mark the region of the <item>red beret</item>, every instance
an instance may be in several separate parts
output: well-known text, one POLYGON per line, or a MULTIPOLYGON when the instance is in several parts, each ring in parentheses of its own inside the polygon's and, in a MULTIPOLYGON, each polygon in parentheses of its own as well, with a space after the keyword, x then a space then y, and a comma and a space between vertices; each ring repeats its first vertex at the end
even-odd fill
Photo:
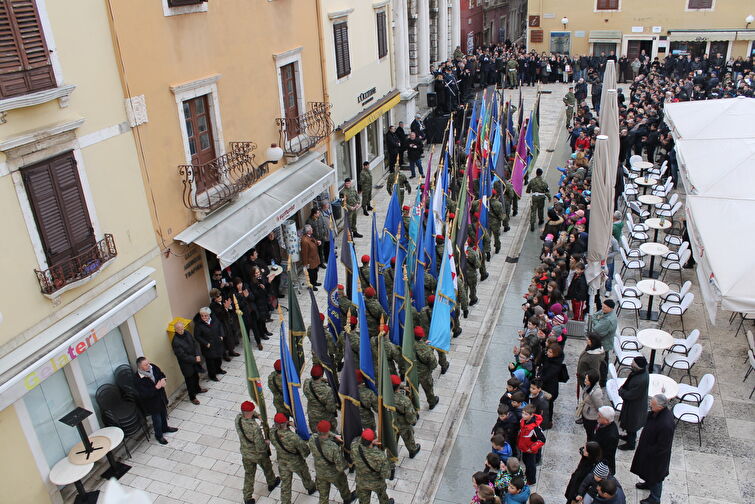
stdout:
POLYGON ((337 287, 338 290, 344 290, 345 288, 342 284, 338 284, 337 287))
POLYGON ((284 424, 288 422, 288 416, 283 413, 277 413, 274 417, 274 422, 277 424, 284 424))
POLYGON ((361 262, 364 263, 369 263, 370 261, 370 256, 368 255, 363 255, 361 258, 361 262))
POLYGON ((375 432, 371 429, 368 428, 363 430, 361 437, 364 440, 370 442, 374 441, 375 437, 375 432))
POLYGON ((395 266, 396 262, 396 258, 395 256, 390 259, 391 266, 395 266))
POLYGON ((350 325, 353 326, 357 325, 358 324, 358 320, 356 316, 351 316, 350 319, 350 325))
POLYGON ((382 324, 384 325, 381 325, 380 329, 382 332, 387 333, 389 332, 389 326, 386 324, 382 324))
POLYGON ((311 372, 311 376, 314 378, 319 378, 323 376, 323 371, 324 373, 322 366, 318 364, 317 364, 312 367, 311 372))
POLYGON ((463 175, 465 171, 463 170, 465 169, 459 169, 458 171, 459 175, 463 175))
POLYGON ((243 402, 242 402, 240 407, 242 412, 250 412, 254 411, 255 407, 255 405, 250 401, 245 401, 243 402))
POLYGON ((435 296, 433 295, 429 295, 427 298, 427 303, 432 305, 433 304, 435 300, 435 296))
POLYGON ((480 215, 480 212, 476 212, 474 215, 474 217, 479 219, 480 215))
POLYGON ((391 381, 392 385, 396 386, 401 384, 401 379, 398 375, 392 374, 391 377, 391 381))
POLYGON ((402 208, 403 211, 409 211, 410 209, 410 207, 406 205, 405 204, 402 208))
POLYGON ((274 370, 280 372, 281 370, 281 360, 279 359, 274 362, 274 370))
POLYGON ((492 195, 497 195, 497 192, 494 188, 492 191, 492 195))
POLYGON ((319 316, 320 320, 323 321, 325 320, 325 315, 324 313, 320 313, 319 316))
POLYGON ((363 383, 363 378, 362 374, 360 370, 355 370, 355 374, 357 382, 359 383, 363 383))
POLYGON ((317 425, 317 431, 321 433, 326 433, 330 432, 331 428, 331 424, 329 421, 325 420, 321 420, 317 425))
POLYGON ((443 240, 444 238, 444 236, 440 234, 438 234, 437 236, 436 234, 436 239, 439 240, 443 240))
POLYGON ((414 332, 415 338, 420 339, 425 336, 424 330, 422 327, 418 326, 414 328, 414 332))
POLYGON ((455 214, 453 213, 448 213, 448 218, 453 219, 455 218, 455 214))
POLYGON ((364 292, 366 296, 371 298, 374 297, 375 297, 376 293, 374 288, 372 287, 367 287, 364 292))

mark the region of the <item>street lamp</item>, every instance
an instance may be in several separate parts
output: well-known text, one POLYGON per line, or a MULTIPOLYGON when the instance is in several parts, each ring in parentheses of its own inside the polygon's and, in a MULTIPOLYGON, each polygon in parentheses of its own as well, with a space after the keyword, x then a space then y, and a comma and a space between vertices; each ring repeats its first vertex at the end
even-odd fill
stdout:
POLYGON ((269 161, 275 164, 282 159, 284 152, 282 148, 277 145, 278 144, 273 143, 266 151, 266 156, 269 161))
POLYGON ((745 17, 746 24, 746 29, 750 27, 748 26, 755 21, 755 17, 751 14, 745 17))
POLYGON ((567 17, 565 15, 563 18, 562 16, 561 22, 563 26, 564 30, 566 30, 567 25, 569 21, 567 17))

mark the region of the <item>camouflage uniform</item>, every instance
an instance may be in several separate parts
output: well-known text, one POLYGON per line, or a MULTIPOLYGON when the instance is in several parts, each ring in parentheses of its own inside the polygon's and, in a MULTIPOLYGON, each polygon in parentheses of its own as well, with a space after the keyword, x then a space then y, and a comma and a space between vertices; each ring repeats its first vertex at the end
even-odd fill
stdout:
POLYGON ((568 91, 562 100, 566 108, 566 125, 567 129, 571 125, 574 112, 577 101, 573 91, 568 91))
POLYGON ((375 297, 369 298, 365 296, 366 319, 367 319, 369 334, 371 338, 376 337, 378 333, 379 326, 381 321, 381 316, 384 324, 388 322, 388 316, 383 308, 375 297))
POLYGON ((382 270, 382 274, 384 281, 385 286, 388 299, 390 300, 393 292, 394 278, 394 271, 391 266, 387 266, 382 270))
POLYGON ((314 459, 316 476, 316 483, 319 495, 319 504, 328 504, 331 484, 335 485, 345 503, 351 496, 345 471, 348 466, 343 454, 341 447, 332 437, 330 433, 324 438, 315 432, 308 441, 309 447, 314 459))
MULTIPOLYGON (((420 312, 418 318, 420 326, 423 328, 425 334, 429 336, 429 329, 432 318, 432 308, 428 305, 423 308, 420 312)), ((441 374, 445 374, 450 365, 446 353, 439 350, 436 350, 438 362, 441 368, 441 374)))
POLYGON ((516 193, 511 182, 507 181, 505 185, 503 207, 504 205, 504 214, 505 216, 503 220, 504 232, 509 231, 509 221, 511 216, 516 216, 518 212, 518 204, 519 198, 516 193))
POLYGON ((399 390, 394 394, 394 398, 396 409, 396 425, 407 449, 412 457, 419 451, 420 446, 415 442, 413 426, 416 424, 418 417, 417 413, 412 402, 406 394, 404 390, 399 390))
POLYGON ((365 215, 366 215, 371 206, 373 178, 369 169, 361 168, 359 178, 359 190, 361 194, 361 206, 365 215))
POLYGON ((240 441, 240 449, 244 471, 243 499, 250 502, 253 498, 255 478, 257 466, 261 466, 267 483, 269 487, 276 484, 276 478, 270 457, 270 451, 260 426, 253 418, 244 418, 243 414, 237 414, 235 421, 236 430, 240 441))
POLYGON ((495 254, 500 251, 501 244, 500 237, 501 225, 505 217, 503 206, 497 196, 493 196, 489 202, 490 210, 488 217, 488 221, 491 233, 493 235, 495 250, 495 254))
POLYGON ((339 292, 338 297, 338 304, 341 311, 342 316, 342 320, 346 320, 346 317, 348 317, 349 310, 352 316, 357 316, 358 308, 346 295, 339 292))
POLYGON ((341 341, 344 341, 347 336, 350 342, 353 355, 356 364, 359 362, 359 351, 360 337, 357 325, 356 327, 352 327, 350 332, 342 331, 339 337, 341 341))
POLYGON ((467 250, 467 259, 466 261, 467 267, 465 271, 465 282, 469 289, 469 304, 474 305, 478 300, 476 293, 478 280, 478 276, 477 272, 480 267, 481 260, 479 252, 470 246, 467 250))
POLYGON ((370 267, 369 263, 359 266, 359 277, 361 285, 363 290, 370 286, 370 267))
MULTIPOLYGON (((386 356, 390 370, 390 374, 397 374, 397 364, 402 369, 403 360, 401 353, 401 349, 390 341, 388 337, 383 337, 383 350, 386 356)), ((379 354, 378 341, 382 338, 378 337, 371 338, 371 350, 372 348, 375 377, 378 377, 379 361, 379 354)))
POLYGON ((352 234, 358 234, 357 225, 357 210, 360 205, 360 197, 356 189, 353 186, 349 188, 344 187, 343 192, 346 210, 349 218, 349 223, 352 234))
POLYGON ((287 413, 288 411, 284 402, 281 373, 277 371, 272 371, 268 377, 268 386, 272 393, 275 408, 277 413, 287 413))
MULTIPOLYGON (((325 326, 325 340, 326 342, 328 355, 330 355, 332 360, 335 364, 341 361, 337 359, 337 346, 330 333, 325 326)), ((312 365, 323 365, 319 358, 315 353, 311 338, 311 326, 307 326, 306 337, 310 340, 310 344, 312 360, 312 365)))
POLYGON ((307 411, 308 421, 311 432, 317 432, 317 425, 321 420, 325 420, 331 423, 334 431, 336 427, 337 408, 332 389, 324 378, 320 379, 307 378, 303 384, 303 391, 307 399, 307 411))
POLYGON ((303 484, 307 491, 313 493, 316 488, 315 483, 311 478, 305 458, 311 454, 308 445, 295 433, 288 429, 288 425, 276 424, 271 431, 271 441, 276 449, 278 467, 282 482, 281 489, 281 504, 291 504, 292 484, 293 473, 298 474, 302 480, 303 484))
POLYGON ((457 292, 458 302, 464 314, 465 319, 468 316, 469 300, 466 282, 463 277, 458 277, 457 288, 457 292))
POLYGON ((537 211, 538 224, 542 225, 544 222, 544 209, 546 201, 549 199, 549 188, 547 183, 543 180, 541 176, 537 176, 529 182, 526 192, 533 194, 531 200, 530 227, 530 232, 535 230, 535 214, 537 211))
POLYGON ((364 446, 361 438, 356 438, 352 441, 351 448, 351 453, 356 469, 356 490, 359 504, 369 504, 372 492, 376 493, 380 504, 388 504, 390 501, 387 494, 387 485, 385 480, 390 476, 391 467, 387 457, 383 450, 375 446, 364 446))
POLYGON ((362 382, 358 387, 359 391, 360 409, 359 407, 361 421, 363 429, 369 428, 375 430, 376 425, 374 412, 378 412, 378 406, 377 395, 368 387, 362 382))
POLYGON ((434 295, 437 287, 437 281, 430 272, 426 271, 424 273, 424 286, 426 295, 434 295))
POLYGON ((437 367, 438 363, 432 348, 423 340, 417 340, 415 346, 415 350, 417 358, 417 366, 419 377, 419 381, 431 408, 432 408, 438 403, 439 399, 434 393, 432 371, 437 367))
MULTIPOLYGON (((399 206, 403 206, 404 194, 405 191, 411 194, 412 190, 410 185, 405 175, 399 172, 398 177, 398 183, 399 193, 398 197, 399 201, 399 206)), ((395 175, 389 175, 386 181, 386 188, 389 195, 392 195, 394 180, 395 182, 395 175)))

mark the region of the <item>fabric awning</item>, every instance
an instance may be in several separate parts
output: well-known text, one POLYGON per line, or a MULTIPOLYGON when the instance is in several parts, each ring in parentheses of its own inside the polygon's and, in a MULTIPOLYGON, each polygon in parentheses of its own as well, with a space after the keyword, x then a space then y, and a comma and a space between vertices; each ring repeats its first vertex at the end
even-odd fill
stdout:
POLYGON ((755 115, 755 98, 738 97, 729 99, 668 103, 664 107, 664 119, 671 129, 674 140, 709 139, 732 139, 755 138, 755 123, 752 119, 755 115))
POLYGON ((307 204, 313 201, 316 196, 335 184, 335 170, 321 161, 322 153, 314 152, 309 154, 298 161, 287 165, 266 177, 241 195, 236 202, 213 213, 202 221, 196 223, 173 238, 185 244, 195 243, 217 256, 222 267, 229 266, 273 230, 307 204))
POLYGON ((591 30, 589 36, 589 43, 620 43, 622 40, 622 32, 613 30, 591 30))
POLYGON ((677 41, 729 41, 736 40, 737 38, 738 31, 734 30, 730 31, 711 31, 689 30, 669 30, 669 37, 672 42, 677 41))
POLYGON ((747 139, 715 139, 679 140, 675 145, 680 173, 684 181, 684 186, 689 194, 698 194, 703 196, 748 199, 755 199, 755 169, 755 138, 747 139))
POLYGON ((399 90, 393 90, 381 99, 371 108, 362 112, 358 116, 342 125, 340 128, 343 132, 345 141, 349 140, 362 130, 400 102, 401 99, 399 90))

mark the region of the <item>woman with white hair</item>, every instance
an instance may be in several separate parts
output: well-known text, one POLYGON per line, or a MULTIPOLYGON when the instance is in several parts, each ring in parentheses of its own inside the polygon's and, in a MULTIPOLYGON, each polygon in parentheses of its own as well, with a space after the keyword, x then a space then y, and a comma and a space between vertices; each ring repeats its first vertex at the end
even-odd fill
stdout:
POLYGON ((612 475, 616 473, 615 460, 615 456, 619 440, 619 432, 617 424, 615 422, 615 409, 611 406, 603 406, 598 409, 598 417, 593 440, 597 442, 600 446, 602 451, 603 459, 609 468, 612 475))

